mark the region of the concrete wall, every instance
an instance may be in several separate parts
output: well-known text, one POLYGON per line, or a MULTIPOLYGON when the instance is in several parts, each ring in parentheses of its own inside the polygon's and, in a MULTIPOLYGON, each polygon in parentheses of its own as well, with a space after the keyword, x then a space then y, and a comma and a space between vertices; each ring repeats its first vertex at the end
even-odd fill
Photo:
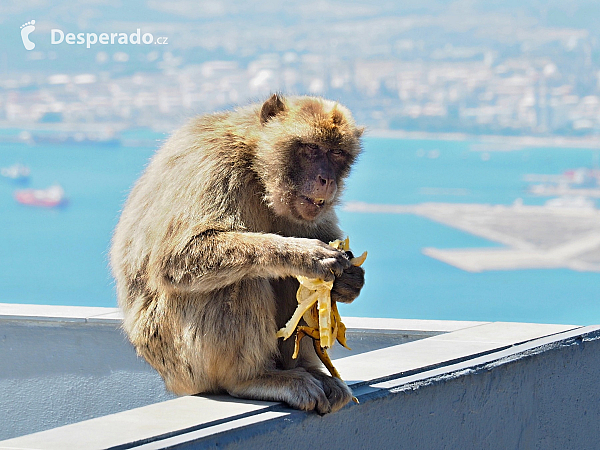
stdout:
POLYGON ((295 413, 285 418, 278 418, 245 428, 186 442, 182 439, 167 448, 180 449, 204 448, 251 449, 280 448, 310 449, 323 448, 373 449, 510 449, 579 450, 600 448, 600 333, 597 329, 590 334, 550 343, 543 347, 524 349, 519 353, 473 367, 463 364, 429 378, 425 373, 413 380, 399 380, 360 396, 361 405, 352 405, 336 414, 324 417, 295 413))
POLYGON ((355 319, 348 319, 357 348, 352 355, 334 361, 359 399, 360 405, 351 404, 337 413, 324 416, 296 411, 277 403, 234 399, 226 396, 198 396, 171 398, 155 371, 137 357, 120 330, 118 315, 101 314, 104 318, 76 315, 69 317, 30 317, 0 313, 0 440, 20 436, 0 443, 0 449, 137 448, 204 448, 255 449, 275 448, 422 449, 600 449, 600 327, 504 323, 459 323, 355 319))
POLYGON ((165 390, 162 380, 152 368, 136 356, 135 352, 122 333, 118 323, 97 323, 29 320, 0 321, 0 417, 0 440, 154 403, 174 398, 165 390))
MULTIPOLYGON (((176 397, 165 390, 162 379, 143 359, 139 358, 121 330, 121 313, 114 308, 98 308, 0 304, 0 440, 37 432, 164 401, 176 397)), ((347 356, 440 334, 445 328, 438 325, 435 329, 400 332, 393 330, 349 330, 348 340, 353 347, 352 353, 340 347, 334 349, 332 356, 340 355, 347 356)), ((454 328, 461 324, 454 322, 454 328)))

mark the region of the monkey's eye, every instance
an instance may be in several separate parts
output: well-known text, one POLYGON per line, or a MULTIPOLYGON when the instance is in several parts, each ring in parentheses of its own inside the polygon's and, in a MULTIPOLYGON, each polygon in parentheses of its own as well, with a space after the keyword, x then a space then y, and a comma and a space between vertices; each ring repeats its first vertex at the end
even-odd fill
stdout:
POLYGON ((329 151, 334 155, 338 156, 343 155, 344 152, 340 149, 338 148, 334 148, 329 151))
POLYGON ((306 146, 307 147, 311 150, 315 151, 319 149, 319 146, 316 144, 311 143, 307 143, 306 146))

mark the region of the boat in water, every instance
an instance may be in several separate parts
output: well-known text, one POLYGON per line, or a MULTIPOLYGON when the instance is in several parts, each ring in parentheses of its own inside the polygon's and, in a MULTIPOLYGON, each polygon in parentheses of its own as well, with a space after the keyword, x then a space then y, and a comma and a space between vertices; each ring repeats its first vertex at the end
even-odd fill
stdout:
POLYGON ((39 144, 73 145, 89 145, 107 147, 115 147, 120 145, 121 143, 120 139, 109 136, 103 136, 80 133, 76 133, 72 135, 66 134, 32 134, 31 139, 34 143, 39 144))
POLYGON ((29 180, 30 172, 29 167, 19 163, 13 165, 8 167, 4 167, 0 168, 0 176, 11 179, 15 181, 25 181, 29 180))
POLYGON ((50 208, 57 207, 65 205, 67 201, 64 190, 60 185, 56 184, 44 189, 29 189, 17 190, 14 195, 17 202, 25 205, 50 208))

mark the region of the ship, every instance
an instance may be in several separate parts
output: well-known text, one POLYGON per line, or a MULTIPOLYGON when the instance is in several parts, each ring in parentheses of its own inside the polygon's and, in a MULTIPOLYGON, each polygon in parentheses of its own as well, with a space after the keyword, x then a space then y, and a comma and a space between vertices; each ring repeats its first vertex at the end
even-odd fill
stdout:
POLYGON ((18 163, 11 166, 7 167, 0 168, 0 175, 3 177, 8 178, 12 180, 21 182, 29 180, 30 174, 30 170, 28 166, 18 163))
POLYGON ((67 202, 64 190, 60 185, 56 184, 44 189, 29 189, 17 190, 14 195, 16 201, 24 205, 50 208, 64 206, 67 202))
POLYGON ((34 134, 32 137, 32 141, 37 144, 73 145, 90 145, 106 147, 115 147, 120 145, 121 143, 120 139, 111 137, 103 137, 87 135, 82 133, 77 133, 73 135, 61 134, 34 134))

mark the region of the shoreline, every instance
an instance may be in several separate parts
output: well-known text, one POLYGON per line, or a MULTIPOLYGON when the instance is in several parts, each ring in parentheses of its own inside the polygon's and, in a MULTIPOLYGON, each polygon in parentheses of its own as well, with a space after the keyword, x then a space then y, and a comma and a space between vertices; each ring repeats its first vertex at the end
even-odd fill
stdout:
POLYGON ((460 141, 472 141, 475 145, 471 150, 488 152, 493 151, 509 151, 520 150, 524 148, 541 148, 545 147, 560 148, 587 149, 596 149, 600 150, 600 136, 578 137, 554 136, 514 136, 492 135, 475 135, 458 132, 449 132, 445 133, 378 129, 367 129, 364 136, 370 137, 381 138, 415 140, 460 141))
POLYGON ((600 210, 593 208, 578 208, 541 206, 511 205, 496 205, 473 203, 440 203, 430 202, 413 205, 379 204, 360 202, 350 202, 344 205, 344 211, 364 213, 413 214, 494 242, 501 243, 503 247, 444 248, 422 247, 422 254, 468 272, 478 272, 504 270, 564 268, 570 270, 600 273, 600 210))
MULTIPOLYGON (((581 149, 600 149, 600 136, 575 137, 561 136, 515 136, 493 135, 479 135, 460 132, 435 132, 377 129, 371 129, 367 127, 364 137, 413 140, 457 141, 461 142, 470 141, 474 144, 470 147, 472 151, 489 152, 522 150, 524 148, 544 148, 542 147, 581 149)), ((98 133, 112 135, 116 135, 129 129, 122 124, 109 122, 105 123, 70 124, 63 123, 49 124, 10 124, 0 121, 0 130, 18 130, 26 132, 60 133, 69 135, 76 133, 98 133)), ((28 141, 16 135, 0 135, 0 142, 28 141)), ((170 131, 160 130, 149 127, 144 127, 153 132, 170 134, 170 131)), ((178 127, 174 123, 172 130, 178 127)))

